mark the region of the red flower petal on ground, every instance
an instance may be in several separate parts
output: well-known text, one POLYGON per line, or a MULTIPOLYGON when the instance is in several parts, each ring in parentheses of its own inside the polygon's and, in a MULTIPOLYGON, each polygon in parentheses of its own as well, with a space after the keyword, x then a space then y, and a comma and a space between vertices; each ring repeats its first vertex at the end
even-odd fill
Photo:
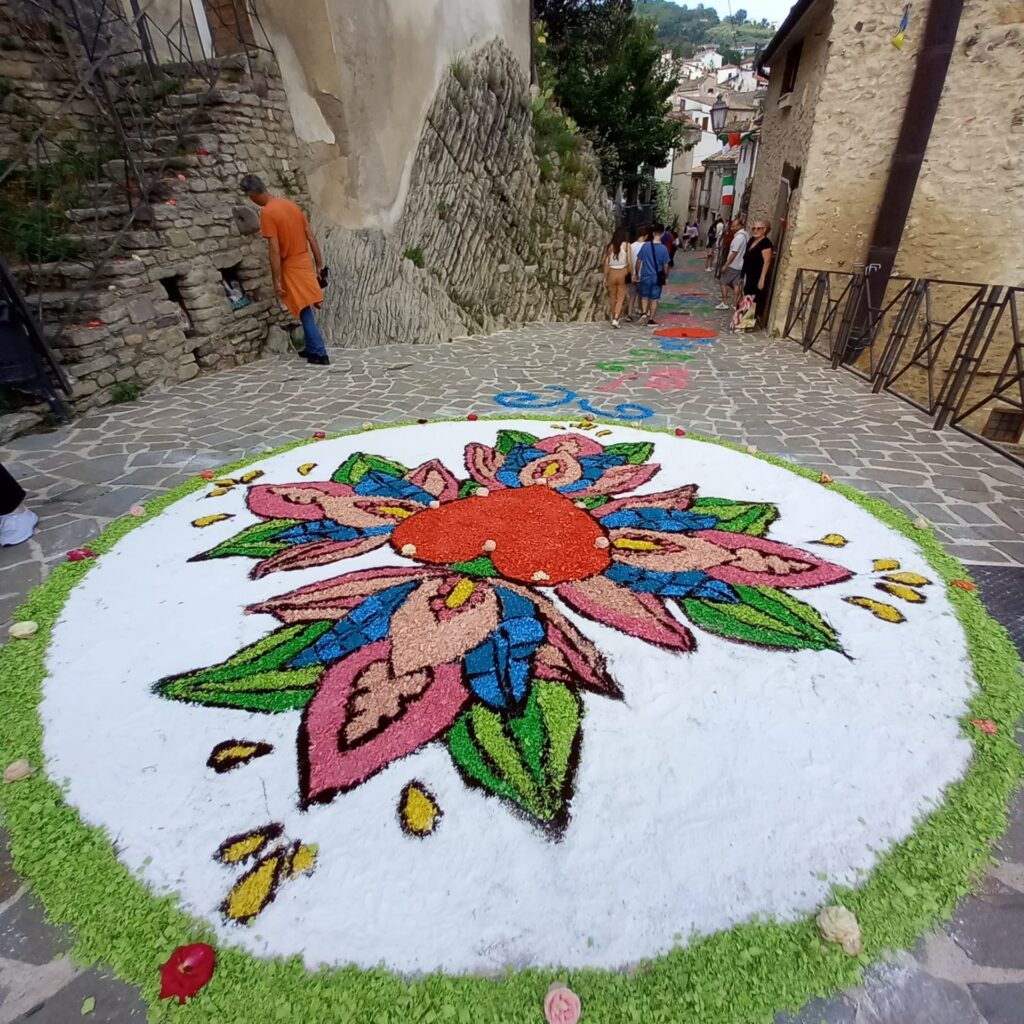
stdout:
POLYGON ((950 586, 956 587, 968 592, 972 592, 977 590, 977 585, 970 581, 965 579, 950 580, 950 586))
POLYGON ((216 966, 216 951, 206 943, 196 943, 177 947, 161 968, 161 984, 160 999, 177 998, 180 1004, 185 1004, 186 1000, 196 995, 211 979, 216 966))
POLYGON ((981 732, 987 735, 993 735, 998 733, 998 727, 991 719, 972 719, 971 724, 977 728, 981 732))

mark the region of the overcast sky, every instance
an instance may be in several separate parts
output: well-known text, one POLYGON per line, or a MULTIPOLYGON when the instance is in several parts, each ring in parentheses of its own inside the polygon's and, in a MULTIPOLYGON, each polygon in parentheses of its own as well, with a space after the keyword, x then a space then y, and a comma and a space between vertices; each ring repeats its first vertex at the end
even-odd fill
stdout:
MULTIPOLYGON (((789 12, 795 0, 704 0, 706 6, 714 7, 721 17, 728 16, 731 2, 731 10, 746 9, 749 19, 758 21, 764 18, 776 23, 781 23, 789 12)), ((697 0, 687 0, 687 5, 691 7, 696 5, 697 0)))

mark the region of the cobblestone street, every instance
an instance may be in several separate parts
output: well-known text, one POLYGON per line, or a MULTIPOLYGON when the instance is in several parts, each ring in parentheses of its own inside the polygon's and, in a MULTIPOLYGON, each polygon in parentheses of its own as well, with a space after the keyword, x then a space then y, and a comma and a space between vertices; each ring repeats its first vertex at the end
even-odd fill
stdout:
MULTIPOLYGON (((888 394, 872 394, 865 384, 784 340, 728 334, 722 314, 699 311, 687 319, 723 332, 693 345, 688 362, 658 348, 650 328, 596 324, 544 324, 443 345, 400 345, 362 350, 334 350, 330 368, 308 367, 302 360, 274 357, 92 413, 67 428, 16 438, 3 448, 2 461, 24 486, 41 523, 31 542, 0 551, 0 619, 8 620, 21 600, 71 548, 86 543, 126 510, 200 472, 310 434, 416 418, 501 414, 497 395, 532 390, 542 403, 566 402, 552 409, 554 419, 578 417, 583 409, 613 419, 619 403, 650 410, 647 424, 676 426, 740 443, 823 472, 931 522, 945 547, 968 565, 994 612, 1024 644, 1020 597, 1024 589, 1024 470, 955 431, 935 432, 915 409, 888 394)), ((793 1019, 800 1024, 1024 1024, 1024 798, 1018 793, 1010 826, 989 876, 946 928, 925 939, 917 949, 873 970, 865 987, 828 1002, 815 1002, 793 1019)), ((69 941, 43 922, 31 898, 0 853, 0 1023, 56 1024, 77 1018, 85 996, 96 996, 95 1022, 139 1020, 143 1005, 127 987, 75 968, 61 956, 69 941)), ((669 312, 662 323, 683 323, 683 317, 669 312)), ((688 276, 698 292, 704 274, 688 276)))

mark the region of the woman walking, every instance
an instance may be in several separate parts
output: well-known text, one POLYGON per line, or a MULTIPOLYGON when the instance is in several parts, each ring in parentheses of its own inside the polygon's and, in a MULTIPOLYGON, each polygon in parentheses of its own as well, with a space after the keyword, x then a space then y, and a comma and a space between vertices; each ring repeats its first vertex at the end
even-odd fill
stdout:
POLYGON ((627 284, 631 263, 631 254, 626 232, 624 228, 620 227, 615 230, 610 242, 606 247, 604 259, 604 275, 612 312, 611 326, 619 329, 619 322, 626 298, 627 284))

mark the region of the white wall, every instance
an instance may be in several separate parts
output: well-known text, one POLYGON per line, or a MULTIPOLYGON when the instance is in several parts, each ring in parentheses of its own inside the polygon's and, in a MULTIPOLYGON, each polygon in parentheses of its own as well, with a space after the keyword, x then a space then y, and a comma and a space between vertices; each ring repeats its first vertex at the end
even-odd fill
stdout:
POLYGON ((377 0, 358 4, 343 0, 256 0, 258 13, 272 43, 280 67, 296 132, 305 150, 305 170, 314 202, 326 220, 351 227, 389 226, 398 219, 404 205, 412 163, 430 103, 453 58, 494 38, 500 39, 514 52, 523 69, 525 84, 529 79, 530 29, 529 5, 519 0, 377 0))

